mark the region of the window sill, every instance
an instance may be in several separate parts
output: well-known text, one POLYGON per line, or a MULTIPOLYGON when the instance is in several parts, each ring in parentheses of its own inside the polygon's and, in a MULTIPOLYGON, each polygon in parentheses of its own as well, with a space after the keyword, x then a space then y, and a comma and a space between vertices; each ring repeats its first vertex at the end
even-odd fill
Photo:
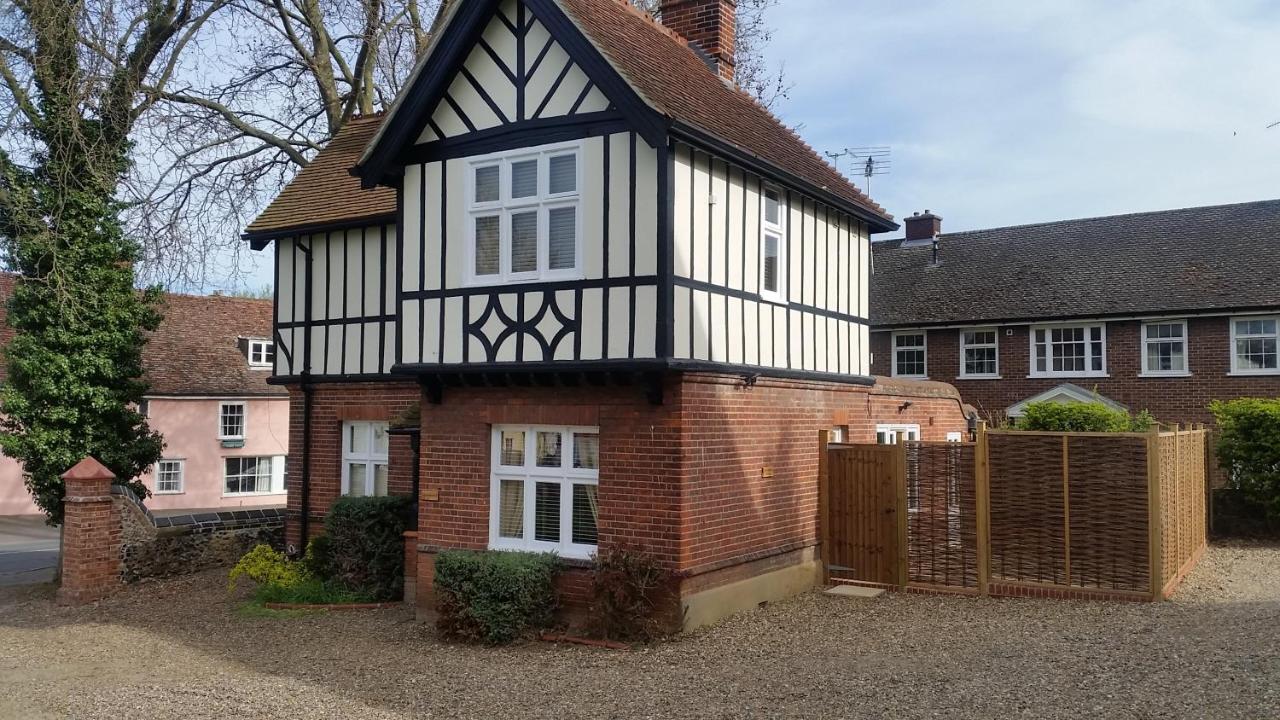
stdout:
POLYGON ((895 374, 890 376, 895 379, 919 380, 926 381, 930 378, 926 375, 901 375, 895 374))
POLYGON ((1088 374, 1049 374, 1030 374, 1026 376, 1029 379, 1106 379, 1111 377, 1110 373, 1088 374))
POLYGON ((259 497, 282 496, 287 495, 287 491, 271 491, 269 492, 263 492, 259 493, 255 492, 247 493, 223 493, 222 498, 236 498, 259 497))
POLYGON ((1234 371, 1227 373, 1228 376, 1233 377, 1272 377, 1280 375, 1280 370, 1268 370, 1264 371, 1234 371))
POLYGON ((989 380, 1003 380, 1004 378, 999 375, 959 375, 956 380, 972 380, 976 381, 989 380))
POLYGON ((1193 377, 1192 373, 1188 372, 1180 372, 1178 373, 1140 373, 1136 376, 1140 378, 1153 379, 1182 378, 1193 377))
POLYGON ((169 496, 172 495, 181 495, 185 494, 185 490, 163 491, 157 490, 155 490, 151 493, 158 496, 163 495, 169 496))

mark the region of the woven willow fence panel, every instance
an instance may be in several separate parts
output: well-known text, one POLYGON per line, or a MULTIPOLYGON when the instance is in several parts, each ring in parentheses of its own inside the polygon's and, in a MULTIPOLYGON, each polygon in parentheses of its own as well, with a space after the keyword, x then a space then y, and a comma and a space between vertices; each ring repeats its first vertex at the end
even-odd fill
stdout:
POLYGON ((1202 431, 1161 433, 1158 441, 1161 512, 1161 579, 1166 594, 1171 591, 1170 585, 1175 583, 1198 558, 1204 547, 1206 535, 1206 471, 1207 434, 1202 431))
POLYGON ((978 558, 975 468, 975 448, 973 444, 951 443, 944 444, 910 442, 906 447, 908 522, 908 580, 914 583, 976 589, 978 585, 978 558))
POLYGON ((1150 533, 1148 503, 1149 481, 1147 461, 1147 439, 1143 437, 1118 436, 1114 437, 1067 437, 1066 448, 1070 553, 1069 560, 1070 576, 1065 584, 1077 587, 1146 592, 1151 590, 1149 545, 1150 533))
POLYGON ((988 434, 990 461, 991 573, 992 579, 1062 585, 1067 583, 1065 510, 1062 453, 1062 441, 1059 436, 998 434, 988 434))

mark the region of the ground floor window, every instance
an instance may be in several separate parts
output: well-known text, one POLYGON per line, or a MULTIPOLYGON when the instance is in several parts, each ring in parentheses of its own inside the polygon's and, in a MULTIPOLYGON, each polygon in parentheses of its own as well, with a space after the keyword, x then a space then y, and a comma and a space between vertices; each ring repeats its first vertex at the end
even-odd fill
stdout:
POLYGON ((184 489, 185 460, 180 459, 165 459, 158 462, 155 469, 155 494, 175 494, 182 493, 184 489))
POLYGON ((596 551, 598 522, 599 432, 596 427, 495 426, 492 435, 490 525, 490 548, 552 552, 568 558, 588 558, 596 551))
POLYGON ((285 489, 284 478, 285 456, 256 456, 254 457, 229 457, 224 459, 224 495, 246 495, 283 493, 285 489))
POLYGON ((342 465, 342 494, 357 497, 384 496, 388 495, 388 457, 389 453, 388 422, 345 422, 343 426, 342 465))

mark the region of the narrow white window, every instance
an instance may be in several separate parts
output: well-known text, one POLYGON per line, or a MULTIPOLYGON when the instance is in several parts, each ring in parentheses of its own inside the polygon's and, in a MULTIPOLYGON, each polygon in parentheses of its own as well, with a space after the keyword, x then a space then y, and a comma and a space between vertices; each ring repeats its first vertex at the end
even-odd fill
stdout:
POLYGON ((892 360, 892 375, 896 377, 921 378, 927 377, 927 341, 926 334, 922 332, 905 332, 892 334, 893 351, 892 360))
POLYGON ((1185 321, 1163 321, 1142 324, 1142 374, 1152 376, 1175 376, 1188 374, 1187 353, 1187 325, 1185 321))
POLYGON ((1280 369, 1280 318, 1274 317, 1232 318, 1232 372, 1236 374, 1277 374, 1280 369))
POLYGON ((224 494, 229 496, 277 494, 284 492, 284 478, 285 456, 255 456, 253 457, 232 457, 224 458, 224 494))
POLYGON ((760 286, 762 298, 776 302, 785 302, 786 253, 785 242, 785 209, 780 191, 774 188, 766 188, 762 200, 761 270, 760 286))
POLYGON ((1039 326, 1031 328, 1031 377, 1096 377, 1106 375, 1105 344, 1105 329, 1103 325, 1082 325, 1039 326))
POLYGON ((998 338, 996 328, 983 328, 981 329, 965 329, 960 331, 961 353, 961 378, 999 378, 998 355, 998 338))
POLYGON ((218 433, 218 439, 226 441, 244 440, 246 429, 246 404, 241 401, 220 402, 218 433))
POLYGON ((179 494, 184 492, 185 461, 181 459, 163 459, 156 464, 155 471, 155 494, 179 494))
POLYGON ((494 284, 552 279, 572 279, 581 276, 581 177, 580 146, 575 145, 494 154, 472 161, 469 166, 468 187, 470 262, 468 273, 472 284, 494 284))
POLYGON ((596 550, 599 518, 598 487, 600 452, 599 429, 575 427, 495 426, 492 438, 490 520, 490 548, 555 553, 563 557, 586 559, 596 550))
POLYGON ((273 366, 275 357, 275 344, 273 341, 261 339, 250 339, 248 342, 248 359, 250 367, 257 368, 270 368, 273 366))
POLYGON ((384 496, 388 495, 388 459, 389 451, 388 422, 347 422, 343 424, 341 491, 343 495, 359 497, 384 496))

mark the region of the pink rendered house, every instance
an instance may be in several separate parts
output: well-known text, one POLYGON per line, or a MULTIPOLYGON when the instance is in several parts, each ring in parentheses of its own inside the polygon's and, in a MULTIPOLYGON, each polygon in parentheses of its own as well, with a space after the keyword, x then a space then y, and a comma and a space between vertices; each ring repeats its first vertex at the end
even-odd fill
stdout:
MULTIPOLYGON (((277 506, 285 505, 284 467, 288 449, 289 398, 284 389, 267 384, 276 350, 271 337, 272 301, 215 296, 169 295, 163 301, 164 320, 144 350, 144 364, 150 388, 143 409, 151 426, 165 436, 164 458, 142 479, 153 494, 145 503, 151 510, 207 509, 277 506)), ((20 466, 7 456, 0 456, 0 515, 23 515, 39 513, 23 484, 20 466)), ((8 300, 15 277, 5 273, 0 276, 0 301, 8 300)), ((3 323, 4 308, 0 306, 0 344, 12 337, 12 329, 3 323)))

